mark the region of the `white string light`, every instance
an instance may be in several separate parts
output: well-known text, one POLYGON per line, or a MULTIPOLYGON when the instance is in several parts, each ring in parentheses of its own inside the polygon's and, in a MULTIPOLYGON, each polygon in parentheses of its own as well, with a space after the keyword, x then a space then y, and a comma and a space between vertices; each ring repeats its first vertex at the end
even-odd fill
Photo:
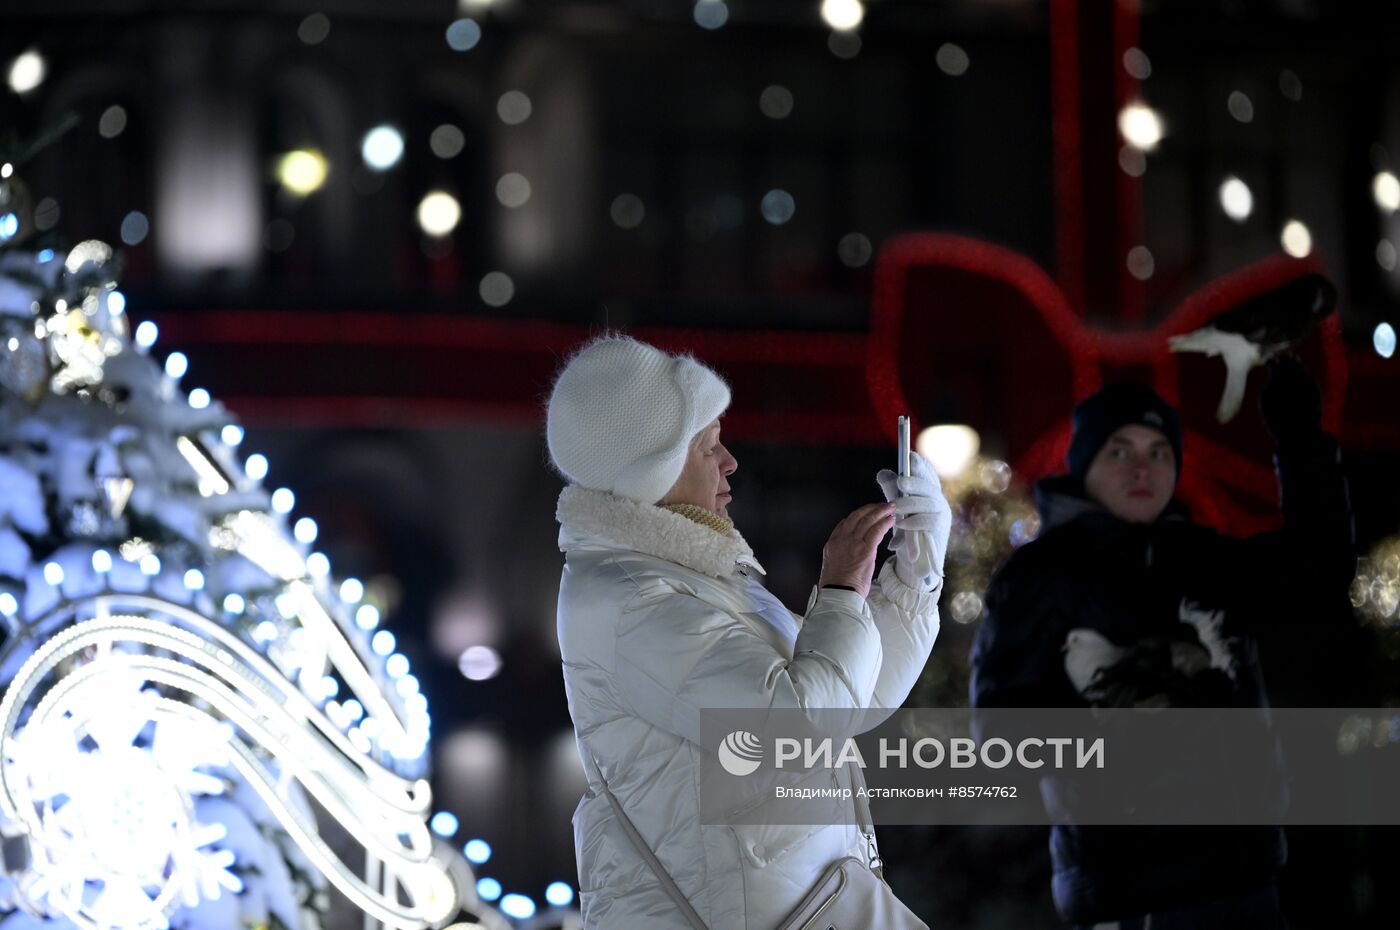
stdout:
MULTIPOLYGON (((114 668, 130 669, 144 680, 168 684, 198 698, 252 739, 252 748, 240 740, 230 741, 234 765, 255 789, 320 872, 369 915, 399 929, 416 930, 445 918, 456 903, 441 865, 431 858, 431 841, 423 819, 430 803, 426 781, 407 782, 364 755, 333 723, 256 652, 220 626, 183 607, 146 596, 104 595, 85 605, 106 618, 85 621, 48 640, 21 668, 0 706, 0 737, 12 742, 22 707, 55 668, 94 647, 104 651, 96 659, 66 676, 48 690, 30 715, 24 731, 45 729, 73 703, 87 706, 99 697, 92 692, 112 687, 114 668), (279 779, 292 777, 372 855, 383 861, 413 902, 405 905, 372 889, 339 860, 317 836, 314 823, 283 800, 279 779), (112 644, 122 640, 184 656, 184 662, 157 656, 113 652, 112 644), (165 614, 199 633, 119 611, 136 607, 165 614), (271 754, 281 773, 275 776, 256 756, 254 749, 271 754)), ((44 835, 32 799, 16 796, 8 766, 0 764, 0 811, 28 827, 32 839, 44 835)), ((162 699, 170 710, 216 726, 218 720, 184 702, 162 699)), ((79 615, 76 604, 63 608, 79 615)))

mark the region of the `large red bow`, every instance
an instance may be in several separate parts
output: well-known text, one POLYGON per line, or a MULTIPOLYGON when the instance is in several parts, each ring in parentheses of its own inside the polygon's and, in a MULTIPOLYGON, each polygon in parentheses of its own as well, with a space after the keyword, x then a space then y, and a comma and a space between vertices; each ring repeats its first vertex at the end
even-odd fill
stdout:
MULTIPOLYGON (((1063 470, 1073 404, 1109 380, 1130 379, 1146 382, 1181 410, 1186 450, 1177 493, 1201 521, 1233 534, 1249 534, 1278 525, 1277 489, 1270 461, 1271 444, 1252 400, 1267 376, 1252 375, 1243 413, 1228 425, 1216 424, 1213 413, 1225 378, 1220 360, 1169 352, 1168 337, 1193 330, 1249 299, 1320 267, 1316 259, 1268 258, 1211 282, 1187 297, 1151 330, 1113 333, 1087 324, 1074 312, 1061 288, 1032 260, 1008 249, 960 236, 922 233, 899 236, 884 245, 877 260, 867 372, 871 400, 882 422, 893 426, 896 415, 908 412, 923 423, 954 417, 979 429, 986 444, 1029 480, 1063 470)), ((1324 424, 1335 434, 1339 428, 1346 383, 1346 359, 1337 315, 1331 315, 1297 351, 1324 389, 1324 424)))

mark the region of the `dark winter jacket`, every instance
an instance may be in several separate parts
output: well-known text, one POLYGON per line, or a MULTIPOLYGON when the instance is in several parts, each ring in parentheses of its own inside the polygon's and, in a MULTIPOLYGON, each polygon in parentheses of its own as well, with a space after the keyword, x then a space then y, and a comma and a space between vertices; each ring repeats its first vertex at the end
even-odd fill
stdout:
MULTIPOLYGON (((987 613, 973 649, 972 704, 978 707, 1064 707, 1141 705, 1267 707, 1257 641, 1276 625, 1312 623, 1346 590, 1355 568, 1351 515, 1335 442, 1320 434, 1304 448, 1281 451, 1277 461, 1282 491, 1284 529, 1243 539, 1229 538, 1190 520, 1183 507, 1174 503, 1152 524, 1126 524, 1084 497, 1081 487, 1069 477, 1044 480, 1036 491, 1043 527, 1040 537, 1016 551, 994 578, 986 598, 987 613), (1139 659, 1095 676, 1093 683, 1076 689, 1065 669, 1067 635, 1075 628, 1089 628, 1139 659), (1205 649, 1200 633, 1182 619, 1183 603, 1207 612, 1223 611, 1223 636, 1230 640, 1231 677, 1201 661, 1186 673, 1170 656, 1205 649)), ((1136 827, 1056 827, 1051 831, 1055 905, 1066 919, 1079 924, 1120 919, 1238 894, 1270 883, 1287 855, 1282 832, 1276 828, 1136 827)))

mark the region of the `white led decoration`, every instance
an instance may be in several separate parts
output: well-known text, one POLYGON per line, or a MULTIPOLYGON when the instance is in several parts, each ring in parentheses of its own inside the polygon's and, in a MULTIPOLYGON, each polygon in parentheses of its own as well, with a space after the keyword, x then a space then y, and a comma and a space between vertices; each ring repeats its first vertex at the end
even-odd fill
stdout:
MULTIPOLYGON (((35 303, 22 335, 46 342, 51 366, 31 389, 44 393, 44 404, 18 408, 0 391, 0 440, 22 422, 51 441, 43 447, 16 444, 18 469, 62 490, 36 505, 61 543, 31 556, 29 575, 0 591, 5 636, 0 652, 0 819, 7 845, 0 922, 53 921, 84 930, 159 930, 222 927, 231 906, 253 925, 323 930, 330 885, 364 913, 366 929, 422 930, 451 923, 460 906, 449 868, 468 867, 428 831, 432 797, 425 776, 431 722, 421 688, 399 655, 393 680, 359 628, 379 622, 359 580, 335 581, 326 555, 303 549, 318 536, 310 517, 289 528, 290 489, 269 500, 265 456, 237 454, 245 433, 202 388, 184 396, 170 381, 187 373, 188 359, 174 351, 161 364, 147 355, 158 333, 148 320, 131 333, 113 280, 91 283, 112 257, 110 248, 92 241, 67 254, 64 269, 84 269, 83 281, 63 279, 35 303), (317 816, 332 818, 354 842, 334 849, 318 835, 317 816), (60 467, 75 448, 95 464, 90 472, 60 467)), ((36 269, 64 253, 32 255, 36 269)))
POLYGON ((242 890, 242 881, 228 869, 235 861, 231 851, 206 848, 223 838, 227 830, 220 824, 201 824, 192 817, 192 796, 222 793, 223 781, 197 769, 220 762, 227 755, 221 726, 212 721, 202 724, 170 712, 155 693, 141 690, 140 677, 106 674, 97 685, 103 699, 92 701, 92 689, 67 688, 51 703, 42 728, 29 727, 9 745, 6 778, 17 782, 18 793, 43 812, 38 841, 30 843, 36 880, 25 889, 30 899, 82 926, 147 928, 168 926, 164 913, 173 902, 192 906, 202 899, 242 890), (149 749, 134 745, 149 727, 149 749), (94 745, 90 751, 79 751, 84 739, 94 745))
MULTIPOLYGON (((207 763, 210 744, 226 747, 227 763, 248 782, 312 864, 355 904, 375 919, 401 930, 419 930, 448 917, 457 903, 443 864, 431 857, 431 839, 425 821, 431 802, 427 781, 404 779, 357 749, 342 731, 273 665, 228 630, 185 607, 150 596, 109 594, 61 605, 62 618, 46 618, 40 625, 53 628, 56 619, 82 620, 49 639, 22 665, 0 705, 0 738, 8 747, 0 771, 0 813, 27 831, 36 866, 80 860, 95 873, 83 876, 86 884, 122 886, 123 874, 103 869, 88 847, 79 857, 52 845, 65 823, 41 802, 61 790, 49 759, 71 767, 71 759, 52 748, 74 732, 74 718, 89 736, 88 717, 74 708, 103 708, 127 702, 145 713, 141 726, 158 711, 189 721, 192 735, 204 728, 205 740, 185 739, 207 763), (293 780, 333 816, 404 891, 408 904, 370 886, 317 837, 314 817, 286 799, 286 779, 293 780), (114 701, 114 688, 129 695, 133 681, 162 685, 198 698, 209 710, 152 693, 138 702, 114 701), (117 650, 117 645, 167 651, 183 660, 117 650), (94 652, 96 657, 55 681, 51 674, 94 652), (39 692, 43 694, 20 729, 21 712, 39 692), (224 721, 233 726, 235 738, 227 738, 224 721)), ((54 901, 43 900, 83 927, 157 927, 161 923, 104 923, 79 896, 54 901)), ((148 753, 163 775, 145 774, 154 791, 188 791, 159 756, 148 753)), ((134 716, 101 722, 105 733, 137 735, 134 716)), ((147 907, 166 908, 174 902, 174 893, 149 900, 147 907)), ((117 736, 108 738, 111 746, 123 747, 117 736)), ((380 726, 396 726, 391 714, 380 726)), ((194 784, 208 788, 213 782, 199 779, 194 784)))

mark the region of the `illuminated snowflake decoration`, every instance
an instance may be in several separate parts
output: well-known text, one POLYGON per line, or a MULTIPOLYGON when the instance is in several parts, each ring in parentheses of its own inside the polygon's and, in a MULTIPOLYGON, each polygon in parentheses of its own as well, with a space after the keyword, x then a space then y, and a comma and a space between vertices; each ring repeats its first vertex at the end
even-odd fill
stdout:
POLYGON ((206 719, 193 718, 153 691, 143 690, 140 678, 108 674, 85 687, 67 690, 36 725, 27 726, 8 746, 14 793, 29 803, 41 826, 31 837, 32 877, 21 889, 32 904, 50 915, 63 915, 83 927, 165 930, 170 910, 241 890, 244 883, 232 871, 234 853, 214 848, 227 832, 221 824, 202 824, 194 818, 194 797, 222 793, 225 782, 203 769, 226 757, 227 731, 206 719))
POLYGON ((421 930, 446 924, 474 887, 452 872, 461 855, 434 841, 426 823, 433 800, 425 777, 432 720, 406 656, 371 645, 391 638, 359 583, 335 585, 329 560, 301 530, 263 485, 267 459, 238 451, 244 432, 215 400, 178 386, 187 362, 173 352, 162 367, 149 355, 158 327, 148 320, 131 329, 111 247, 90 240, 62 254, 0 252, 0 633, 0 831, 5 853, 0 883, 0 924, 30 925, 30 916, 83 930, 254 927, 323 930, 332 888, 379 926, 421 930), (335 845, 321 836, 334 823, 335 845))

